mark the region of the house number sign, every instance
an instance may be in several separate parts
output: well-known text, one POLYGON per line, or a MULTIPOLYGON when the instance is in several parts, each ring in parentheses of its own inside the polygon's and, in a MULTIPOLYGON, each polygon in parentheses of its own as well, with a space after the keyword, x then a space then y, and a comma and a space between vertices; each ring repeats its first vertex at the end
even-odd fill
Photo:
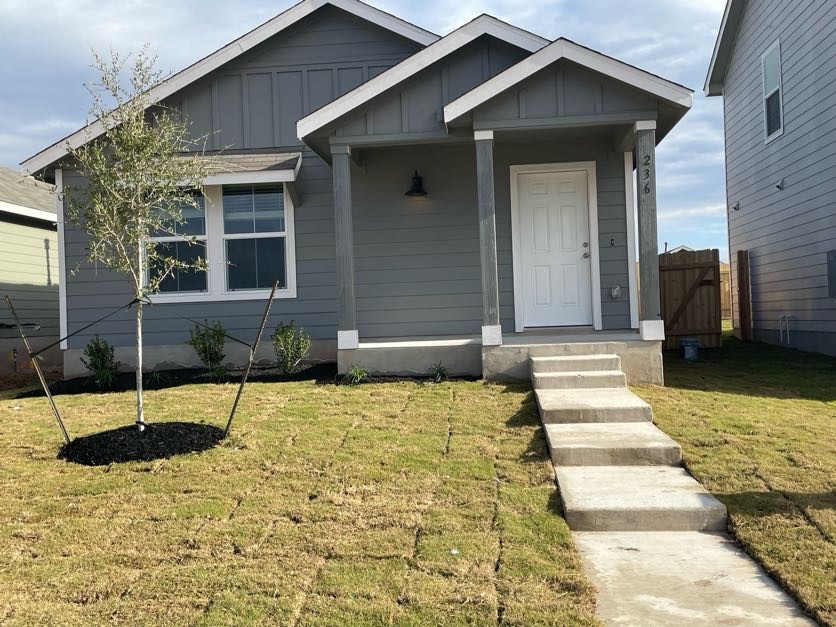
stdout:
POLYGON ((642 171, 641 175, 642 179, 642 189, 645 194, 649 194, 651 192, 650 181, 650 172, 652 164, 652 157, 649 155, 644 155, 642 159, 642 171))

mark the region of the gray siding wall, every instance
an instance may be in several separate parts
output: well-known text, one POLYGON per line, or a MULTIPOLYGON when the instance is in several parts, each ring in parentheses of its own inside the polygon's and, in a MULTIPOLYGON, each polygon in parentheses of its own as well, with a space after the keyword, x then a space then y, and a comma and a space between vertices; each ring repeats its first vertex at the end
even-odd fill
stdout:
POLYGON ((729 211, 729 232, 735 318, 737 308, 735 250, 750 250, 754 328, 757 339, 778 342, 778 316, 790 313, 792 346, 836 354, 836 300, 827 297, 826 252, 836 248, 836 54, 836 2, 819 0, 749 0, 739 31, 725 83, 724 102, 728 203, 740 202, 740 211, 729 211), (780 37, 781 44, 784 134, 765 145, 761 69, 761 55, 780 37), (775 182, 784 178, 784 190, 775 189, 775 182))
POLYGON ((557 123, 575 118, 593 115, 601 118, 626 114, 632 119, 655 119, 657 115, 657 102, 653 97, 564 60, 539 72, 517 86, 498 96, 474 111, 474 128, 495 128, 499 126, 528 126, 546 122, 557 123))
POLYGON ((443 106, 524 58, 529 53, 489 36, 483 36, 408 80, 400 87, 382 95, 365 107, 347 118, 336 131, 336 136, 369 138, 404 134, 415 135, 442 136, 447 135, 443 119, 443 106))
MULTIPOLYGON (((210 147, 300 149, 295 132, 296 120, 354 86, 415 52, 420 46, 328 5, 286 31, 215 72, 205 80, 171 97, 170 103, 180 107, 191 118, 195 135, 214 132, 210 147)), ((330 168, 312 152, 305 150, 297 186, 302 203, 295 211, 298 298, 275 301, 268 327, 291 319, 308 330, 314 339, 335 339, 336 331, 335 249, 330 168)), ((106 269, 91 267, 85 260, 87 241, 83 233, 68 224, 66 229, 68 329, 73 331, 131 300, 126 281, 106 269)), ((246 339, 253 335, 263 310, 263 302, 254 301, 179 304, 160 304, 145 309, 145 341, 148 346, 184 343, 192 324, 179 317, 220 319, 230 333, 246 339)), ((82 348, 96 332, 118 346, 133 345, 132 312, 124 312, 69 340, 68 348, 82 348)), ((65 186, 84 187, 84 181, 77 173, 64 172, 65 186)))
MULTIPOLYGON (((463 334, 479 334, 482 325, 478 214, 476 205, 475 152, 472 143, 370 150, 364 154, 363 167, 352 168, 355 241, 355 271, 358 325, 361 338, 463 334), (428 195, 421 198, 404 197, 415 168, 422 174, 428 195)), ((510 189, 510 165, 596 160, 597 176, 603 324, 606 329, 629 328, 629 300, 623 155, 612 153, 609 137, 598 140, 581 140, 495 144, 495 169, 498 261, 501 323, 505 332, 514 332, 514 313, 510 189), (608 296, 611 286, 621 285, 623 295, 615 301, 608 296)))

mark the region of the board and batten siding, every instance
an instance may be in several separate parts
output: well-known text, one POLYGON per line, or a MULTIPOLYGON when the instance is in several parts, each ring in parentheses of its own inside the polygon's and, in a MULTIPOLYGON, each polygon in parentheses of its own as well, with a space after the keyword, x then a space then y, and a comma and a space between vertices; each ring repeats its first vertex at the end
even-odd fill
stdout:
MULTIPOLYGON (((2 298, 7 295, 12 299, 21 322, 40 325, 39 330, 27 329, 27 335, 33 337, 50 337, 57 338, 59 331, 57 234, 55 225, 40 221, 0 217, 0 322, 13 325, 13 321, 2 298)), ((17 331, 2 331, 2 338, 17 338, 17 331)), ((3 361, 8 357, 3 355, 3 361)))
POLYGON ((737 321, 737 274, 735 250, 749 249, 752 290, 753 327, 756 339, 778 343, 780 316, 790 315, 790 344, 795 347, 836 354, 836 300, 828 297, 827 276, 827 252, 836 249, 836 54, 836 4, 828 0, 748 0, 723 86, 730 254, 732 265, 733 313, 737 321), (761 55, 780 38, 782 72, 783 134, 765 144, 761 67, 761 55), (775 186, 783 178, 783 190, 775 186), (730 208, 739 202, 738 212, 730 208))
MULTIPOLYGON (((223 67, 204 80, 170 97, 166 103, 179 107, 192 120, 194 136, 211 135, 210 148, 303 150, 303 160, 296 186, 302 204, 295 208, 297 298, 275 300, 267 330, 282 320, 304 327, 314 339, 333 340, 336 336, 336 287, 332 184, 330 167, 312 152, 302 147, 295 133, 296 120, 358 84, 418 51, 420 45, 328 5, 223 67)), ((65 227, 68 327, 70 333, 131 300, 128 282, 107 269, 93 267, 86 261, 87 243, 85 235, 69 223, 65 227)), ((145 309, 144 323, 145 343, 149 346, 183 345, 193 324, 182 318, 220 320, 231 335, 248 340, 254 333, 263 312, 263 300, 156 304, 145 309)), ((69 349, 81 349, 97 333, 118 347, 134 345, 133 311, 125 311, 68 340, 69 349)), ((64 171, 64 187, 84 187, 85 181, 76 172, 64 171)))

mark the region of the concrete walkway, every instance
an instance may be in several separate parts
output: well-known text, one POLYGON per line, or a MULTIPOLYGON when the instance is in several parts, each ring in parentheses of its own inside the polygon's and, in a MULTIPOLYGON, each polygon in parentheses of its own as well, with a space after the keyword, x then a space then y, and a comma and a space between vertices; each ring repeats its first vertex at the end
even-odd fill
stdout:
POLYGON ((652 409, 626 388, 618 356, 593 354, 585 356, 531 358, 532 381, 553 462, 564 516, 573 532, 588 575, 598 590, 598 615, 607 625, 812 625, 793 600, 723 533, 726 528, 726 507, 710 494, 682 467, 680 446, 652 424, 652 409))

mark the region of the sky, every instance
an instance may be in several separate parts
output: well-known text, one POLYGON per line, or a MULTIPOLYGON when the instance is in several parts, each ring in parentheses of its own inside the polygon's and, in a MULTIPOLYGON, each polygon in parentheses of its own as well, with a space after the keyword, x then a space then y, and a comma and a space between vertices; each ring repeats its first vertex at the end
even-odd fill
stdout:
MULTIPOLYGON (((702 87, 726 0, 465 0, 425 0, 417 12, 415 0, 369 0, 375 6, 443 36, 484 11, 551 40, 562 36, 694 89, 694 107, 657 148, 658 227, 660 250, 685 244, 694 248, 719 248, 723 259, 728 260, 723 153, 722 100, 703 96, 702 87)), ((0 0, 0 165, 19 169, 20 162, 82 126, 91 102, 84 84, 95 78, 90 51, 130 53, 149 43, 161 70, 175 72, 219 48, 294 4, 294 0, 175 0, 121 0, 115 3, 98 0, 0 0)))

